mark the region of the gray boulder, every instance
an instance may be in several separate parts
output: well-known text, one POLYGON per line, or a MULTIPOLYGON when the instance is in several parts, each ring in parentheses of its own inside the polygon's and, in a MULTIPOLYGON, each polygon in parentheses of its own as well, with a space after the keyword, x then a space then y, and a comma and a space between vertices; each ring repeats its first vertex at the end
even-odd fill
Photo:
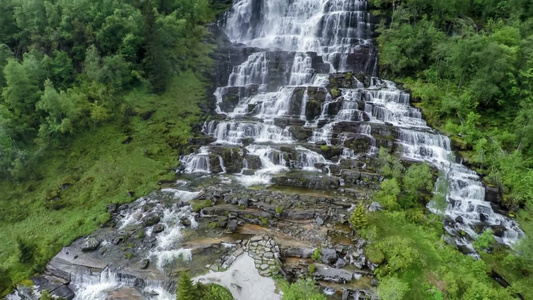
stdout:
POLYGON ((143 218, 142 222, 144 227, 152 226, 160 222, 160 217, 156 214, 150 214, 143 218))
POLYGON ((85 252, 93 251, 97 249, 100 244, 100 241, 97 239, 92 237, 87 239, 82 243, 81 250, 85 252))
POLYGON ((332 264, 336 262, 338 258, 337 254, 335 249, 327 248, 323 248, 321 251, 321 259, 323 263, 328 264, 332 264))

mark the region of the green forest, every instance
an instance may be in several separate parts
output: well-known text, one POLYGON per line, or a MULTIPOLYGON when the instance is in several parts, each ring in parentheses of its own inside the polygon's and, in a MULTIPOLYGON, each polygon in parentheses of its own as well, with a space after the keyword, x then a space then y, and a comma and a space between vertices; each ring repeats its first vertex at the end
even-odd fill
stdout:
MULTIPOLYGON (((110 219, 106 205, 127 203, 156 189, 159 181, 173 179, 179 163, 177 157, 203 117, 199 104, 206 101, 214 61, 209 57, 217 48, 207 28, 231 4, 226 1, 192 0, 0 0, 0 210, 0 297, 10 292, 15 284, 32 284, 26 279, 43 270, 49 259, 75 239, 89 234, 110 219)), ((438 193, 431 195, 435 175, 427 164, 406 166, 383 149, 380 153, 381 173, 385 178, 373 198, 387 210, 369 213, 362 205, 356 206, 349 220, 354 233, 369 242, 365 249, 369 260, 381 263, 375 274, 380 281, 378 294, 381 299, 515 299, 533 299, 533 104, 533 0, 370 0, 373 13, 379 20, 377 43, 379 47, 380 77, 396 81, 409 91, 430 125, 451 137, 454 147, 469 166, 477 171, 488 185, 502 189, 506 212, 519 222, 526 235, 512 250, 496 244, 489 230, 473 242, 482 259, 474 260, 442 242, 442 220, 438 216, 425 214, 425 203, 432 200, 443 205, 444 197, 438 193), (489 277, 496 272, 510 285, 504 289, 489 277)), ((178 299, 232 299, 228 291, 217 285, 193 285, 188 274, 180 275, 178 299)), ((301 279, 291 285, 280 280, 285 299, 326 299, 313 282, 301 279)))
POLYGON ((6 291, 14 284, 41 270, 49 259, 75 238, 88 234, 107 221, 106 204, 127 202, 154 189, 159 180, 173 177, 178 149, 191 135, 191 126, 199 121, 200 113, 198 103, 204 101, 212 62, 208 55, 213 49, 205 24, 212 22, 217 12, 228 7, 214 7, 206 0, 49 0, 2 0, 0 4, 0 188, 0 291, 6 291))
MULTIPOLYGON (((481 251, 484 261, 511 281, 511 287, 527 299, 531 298, 532 282, 529 275, 533 269, 533 164, 533 4, 531 0, 444 1, 420 0, 372 0, 374 15, 380 17, 378 44, 380 58, 381 76, 401 82, 412 94, 416 106, 421 107, 430 125, 439 129, 451 137, 453 144, 467 163, 483 176, 487 184, 500 188, 503 192, 503 198, 510 217, 516 217, 526 235, 508 256, 496 250, 491 255, 481 251)), ((503 299, 501 295, 487 299, 503 299)), ((483 299, 477 297, 467 299, 483 299)))

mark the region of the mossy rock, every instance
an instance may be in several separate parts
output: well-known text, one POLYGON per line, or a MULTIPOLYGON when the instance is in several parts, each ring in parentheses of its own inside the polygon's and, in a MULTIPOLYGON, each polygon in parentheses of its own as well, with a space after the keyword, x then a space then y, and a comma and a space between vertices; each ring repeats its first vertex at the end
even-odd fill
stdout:
POLYGON ((366 257, 371 263, 380 265, 381 264, 385 261, 385 257, 383 252, 377 247, 373 245, 367 245, 364 249, 364 253, 366 257))
POLYGON ((198 212, 202 210, 204 208, 209 207, 213 205, 213 202, 210 200, 195 200, 193 201, 192 202, 192 208, 194 212, 198 212))

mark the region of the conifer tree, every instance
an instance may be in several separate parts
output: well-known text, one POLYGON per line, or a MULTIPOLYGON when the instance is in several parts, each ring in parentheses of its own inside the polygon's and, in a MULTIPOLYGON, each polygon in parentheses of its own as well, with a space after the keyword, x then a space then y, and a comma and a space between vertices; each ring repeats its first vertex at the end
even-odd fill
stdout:
POLYGON ((182 272, 180 275, 178 282, 177 293, 177 300, 194 300, 196 297, 196 288, 194 284, 192 282, 190 276, 187 272, 182 272))
POLYGON ((354 210, 349 219, 350 224, 351 222, 352 228, 353 230, 362 229, 368 226, 368 220, 365 207, 360 203, 354 208, 354 210))

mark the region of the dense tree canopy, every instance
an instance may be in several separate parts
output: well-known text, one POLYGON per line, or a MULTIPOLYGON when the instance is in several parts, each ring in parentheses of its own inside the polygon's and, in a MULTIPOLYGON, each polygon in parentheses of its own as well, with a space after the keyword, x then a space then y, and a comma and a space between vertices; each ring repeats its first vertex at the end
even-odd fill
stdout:
POLYGON ((102 0, 27 0, 23 1, 5 0, 0 3, 0 103, 0 175, 15 178, 15 170, 31 169, 36 154, 52 145, 63 142, 68 137, 102 122, 119 116, 121 112, 121 93, 139 86, 147 86, 157 93, 164 92, 170 75, 188 69, 194 46, 190 47, 201 35, 197 26, 213 16, 207 0, 152 0, 144 1, 132 0, 124 1, 102 0))
MULTIPOLYGON (((528 291, 524 287, 531 284, 530 276, 522 275, 531 273, 527 257, 531 257, 532 248, 526 246, 532 244, 533 179, 533 2, 529 0, 498 0, 476 1, 452 0, 448 1, 418 0, 371 0, 376 14, 381 16, 378 41, 382 76, 391 78, 401 82, 411 91, 416 105, 422 108, 430 124, 441 129, 451 136, 455 146, 470 165, 483 176, 486 183, 500 189, 503 195, 501 205, 510 210, 509 216, 517 217, 527 236, 510 251, 508 260, 513 262, 506 266, 502 266, 502 261, 495 262, 496 268, 515 280, 512 284, 514 289, 526 297, 528 291), (512 275, 517 270, 521 270, 521 275, 512 275)), ((405 173, 403 193, 414 195, 418 180, 410 179, 424 177, 421 169, 405 173)), ((392 181, 386 181, 378 195, 384 203, 392 204, 397 190, 391 189, 392 181)), ((467 299, 477 299, 482 295, 492 294, 478 283, 472 283, 471 291, 463 291, 467 299)), ((491 247, 490 232, 482 235, 475 245, 486 255, 483 251, 491 247)), ((443 209, 443 194, 440 190, 434 198, 439 207, 443 209)), ((390 162, 384 166, 390 177, 394 169, 390 162)), ((494 295, 487 298, 498 298, 494 295)))

